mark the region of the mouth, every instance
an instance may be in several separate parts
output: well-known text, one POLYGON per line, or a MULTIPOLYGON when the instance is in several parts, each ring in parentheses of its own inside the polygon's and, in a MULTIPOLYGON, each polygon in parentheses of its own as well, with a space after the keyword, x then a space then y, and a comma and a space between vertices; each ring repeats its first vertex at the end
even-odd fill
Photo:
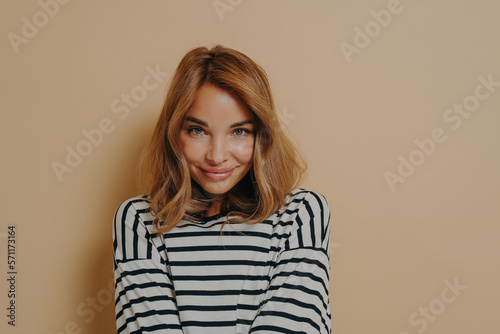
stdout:
POLYGON ((206 177, 211 179, 214 180, 223 180, 231 176, 235 169, 234 167, 232 168, 201 168, 201 170, 206 177))

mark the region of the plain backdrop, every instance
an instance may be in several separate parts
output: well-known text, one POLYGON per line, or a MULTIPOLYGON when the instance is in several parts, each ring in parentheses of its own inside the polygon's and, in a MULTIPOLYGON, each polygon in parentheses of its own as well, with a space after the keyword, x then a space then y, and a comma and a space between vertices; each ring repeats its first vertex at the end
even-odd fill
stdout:
POLYGON ((268 72, 283 126, 307 157, 309 170, 305 187, 321 192, 329 201, 332 212, 332 245, 331 296, 333 332, 340 334, 446 334, 499 333, 500 282, 500 234, 498 202, 500 198, 500 84, 499 3, 495 1, 436 0, 310 1, 249 0, 183 1, 105 1, 31 0, 0 2, 1 59, 1 173, 2 177, 0 239, 2 277, 0 284, 1 333, 114 333, 111 226, 114 213, 119 203, 137 194, 136 161, 157 119, 170 77, 182 56, 192 47, 222 44, 246 53, 268 72), (16 225, 16 327, 8 325, 9 289, 7 261, 8 229, 16 225))

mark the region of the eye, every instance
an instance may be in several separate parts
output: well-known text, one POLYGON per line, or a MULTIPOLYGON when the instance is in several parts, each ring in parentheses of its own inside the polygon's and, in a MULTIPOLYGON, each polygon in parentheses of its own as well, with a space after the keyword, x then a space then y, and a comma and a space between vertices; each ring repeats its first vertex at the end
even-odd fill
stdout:
POLYGON ((237 128, 239 129, 235 129, 233 133, 237 136, 242 136, 250 133, 251 132, 247 129, 243 128, 237 128))
POLYGON ((199 127, 191 127, 186 131, 190 134, 198 136, 204 134, 204 132, 203 128, 199 127))

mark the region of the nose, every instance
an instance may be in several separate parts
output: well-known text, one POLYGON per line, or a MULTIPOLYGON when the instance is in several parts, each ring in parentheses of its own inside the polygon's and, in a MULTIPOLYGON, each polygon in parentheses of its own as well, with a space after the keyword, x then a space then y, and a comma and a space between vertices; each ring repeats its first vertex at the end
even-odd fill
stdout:
POLYGON ((206 158, 209 163, 213 165, 219 165, 223 163, 228 160, 229 153, 229 149, 228 144, 226 140, 223 136, 217 136, 211 138, 208 149, 206 154, 206 158))

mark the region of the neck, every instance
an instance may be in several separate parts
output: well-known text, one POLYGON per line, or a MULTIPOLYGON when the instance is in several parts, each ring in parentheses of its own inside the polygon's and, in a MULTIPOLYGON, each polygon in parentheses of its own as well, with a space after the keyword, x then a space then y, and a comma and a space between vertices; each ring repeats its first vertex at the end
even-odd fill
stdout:
POLYGON ((201 201, 209 204, 209 208, 205 212, 204 216, 208 217, 219 214, 222 210, 222 205, 224 201, 225 195, 213 194, 208 192, 200 186, 194 182, 193 191, 193 197, 201 201))
POLYGON ((207 210, 205 214, 207 217, 215 215, 220 213, 221 211, 222 202, 218 201, 213 201, 209 209, 207 210))

